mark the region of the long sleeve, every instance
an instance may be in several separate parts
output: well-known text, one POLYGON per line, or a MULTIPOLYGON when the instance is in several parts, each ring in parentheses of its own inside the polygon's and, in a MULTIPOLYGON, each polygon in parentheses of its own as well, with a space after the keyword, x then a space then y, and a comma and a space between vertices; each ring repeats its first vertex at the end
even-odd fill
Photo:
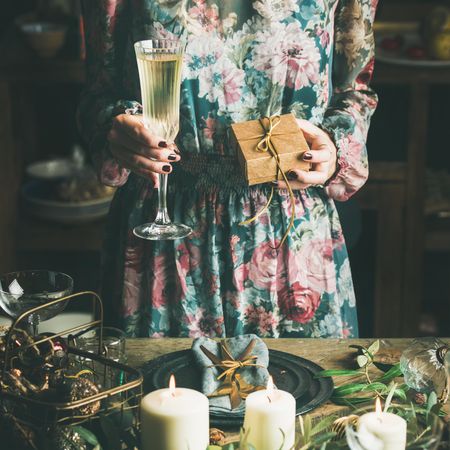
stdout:
POLYGON ((333 85, 333 90, 329 106, 325 114, 322 126, 332 137, 337 147, 337 171, 326 187, 327 194, 332 198, 339 201, 344 201, 351 197, 366 181, 368 177, 368 161, 366 145, 367 135, 371 117, 376 108, 378 100, 376 94, 368 87, 372 77, 374 62, 374 43, 372 27, 378 0, 339 0, 336 13, 332 79, 333 85))
POLYGON ((106 138, 113 118, 127 109, 136 107, 137 101, 124 99, 124 92, 121 73, 120 69, 127 37, 125 28, 129 11, 126 0, 105 0, 101 1, 83 0, 83 15, 85 28, 87 57, 86 63, 87 73, 87 86, 83 93, 78 110, 78 124, 80 132, 88 147, 91 157, 100 179, 103 183, 112 186, 122 186, 127 180, 130 171, 121 167, 109 151, 106 138))

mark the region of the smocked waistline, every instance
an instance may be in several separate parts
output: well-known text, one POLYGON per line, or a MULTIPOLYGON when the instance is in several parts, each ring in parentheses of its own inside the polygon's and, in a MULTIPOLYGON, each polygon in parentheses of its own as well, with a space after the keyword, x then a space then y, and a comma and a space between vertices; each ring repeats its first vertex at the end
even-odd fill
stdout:
POLYGON ((244 177, 243 172, 236 157, 216 154, 194 154, 184 153, 180 162, 173 165, 173 171, 170 177, 170 185, 182 188, 185 187, 203 190, 231 190, 243 191, 249 188, 244 177))

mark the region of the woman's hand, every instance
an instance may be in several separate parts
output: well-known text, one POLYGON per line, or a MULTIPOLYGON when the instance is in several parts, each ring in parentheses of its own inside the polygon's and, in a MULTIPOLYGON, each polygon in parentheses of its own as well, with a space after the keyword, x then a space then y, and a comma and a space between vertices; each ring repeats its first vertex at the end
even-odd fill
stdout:
MULTIPOLYGON (((305 189, 311 186, 318 185, 322 185, 336 172, 336 165, 337 151, 335 146, 328 134, 316 126, 305 120, 297 119, 297 121, 304 134, 306 140, 310 146, 310 151, 304 153, 303 158, 304 161, 312 163, 312 170, 308 171, 293 169, 287 173, 287 177, 290 181, 290 185, 293 190, 300 189, 305 189)), ((277 181, 277 187, 282 188, 287 188, 285 181, 277 181)))
POLYGON ((172 170, 171 163, 176 162, 180 160, 179 152, 175 144, 171 143, 167 143, 164 139, 154 135, 145 128, 142 121, 142 116, 122 114, 114 118, 111 130, 108 135, 108 141, 112 155, 116 158, 120 165, 130 170, 140 176, 144 177, 153 181, 156 188, 159 185, 158 174, 169 174, 172 170))

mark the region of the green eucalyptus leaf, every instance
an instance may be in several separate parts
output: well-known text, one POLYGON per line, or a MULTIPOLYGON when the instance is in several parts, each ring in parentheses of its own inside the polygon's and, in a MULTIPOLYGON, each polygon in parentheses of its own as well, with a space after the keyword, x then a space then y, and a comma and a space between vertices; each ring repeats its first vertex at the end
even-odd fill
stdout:
POLYGON ((83 439, 89 444, 94 446, 99 445, 99 442, 97 438, 94 433, 93 433, 89 430, 81 426, 73 426, 73 430, 77 432, 81 437, 83 439))
POLYGON ((338 387, 334 389, 333 396, 341 397, 353 394, 359 392, 363 391, 368 385, 364 383, 350 383, 338 387))
MULTIPOLYGON (((223 449, 221 450, 235 450, 235 446, 234 443, 230 443, 228 444, 223 447, 218 447, 221 448, 223 449)), ((207 447, 213 449, 214 449, 219 446, 209 446, 211 447, 207 447)))
POLYGON ((331 427, 331 426, 337 418, 337 416, 328 416, 321 420, 316 424, 313 427, 311 431, 311 435, 314 436, 326 430, 331 427))
POLYGON ((223 450, 224 448, 220 446, 214 445, 209 445, 206 450, 223 450))
POLYGON ((429 413, 433 407, 437 404, 438 401, 436 392, 432 391, 428 396, 427 405, 427 413, 429 413))
POLYGON ((305 442, 309 442, 311 438, 312 426, 312 420, 310 415, 307 415, 304 419, 304 436, 305 442))
POLYGON ((404 390, 400 389, 401 388, 396 388, 394 392, 394 397, 400 398, 402 400, 406 402, 407 400, 407 396, 404 390))
POLYGON ((395 378, 403 376, 403 374, 400 367, 399 363, 393 366, 382 376, 376 379, 375 381, 380 382, 387 383, 395 378))
POLYGON ((381 394, 385 393, 387 389, 387 387, 385 384, 378 382, 374 382, 370 384, 367 384, 365 388, 362 389, 363 392, 380 391, 381 394))
POLYGON ((326 432, 328 433, 324 433, 319 436, 315 437, 312 441, 312 444, 315 445, 319 445, 325 442, 325 443, 330 441, 337 436, 337 433, 333 432, 326 432))
POLYGON ((357 363, 359 367, 364 367, 368 364, 369 360, 369 357, 365 355, 358 355, 356 359, 357 363))
POLYGON ((396 390, 397 386, 394 382, 390 387, 390 388, 389 392, 385 401, 384 411, 387 412, 391 404, 392 400, 392 399, 396 390))
POLYGON ((359 405, 365 403, 372 403, 373 401, 373 397, 350 397, 352 398, 346 397, 334 397, 334 396, 330 398, 332 402, 338 405, 349 406, 354 406, 359 405))
POLYGON ((381 341, 377 340, 371 344, 368 348, 367 350, 372 356, 376 354, 379 351, 380 347, 380 342, 381 341))
POLYGON ((314 378, 330 377, 337 376, 358 376, 362 375, 361 371, 355 370, 339 370, 331 369, 329 370, 324 370, 315 374, 314 378))

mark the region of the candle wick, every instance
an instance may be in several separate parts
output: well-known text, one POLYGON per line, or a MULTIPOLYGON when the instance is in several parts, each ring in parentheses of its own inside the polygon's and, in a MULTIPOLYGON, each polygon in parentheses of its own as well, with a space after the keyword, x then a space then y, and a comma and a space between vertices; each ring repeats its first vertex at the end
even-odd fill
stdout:
POLYGON ((271 402, 272 404, 272 401, 270 397, 271 396, 267 396, 267 398, 270 404, 271 402))

